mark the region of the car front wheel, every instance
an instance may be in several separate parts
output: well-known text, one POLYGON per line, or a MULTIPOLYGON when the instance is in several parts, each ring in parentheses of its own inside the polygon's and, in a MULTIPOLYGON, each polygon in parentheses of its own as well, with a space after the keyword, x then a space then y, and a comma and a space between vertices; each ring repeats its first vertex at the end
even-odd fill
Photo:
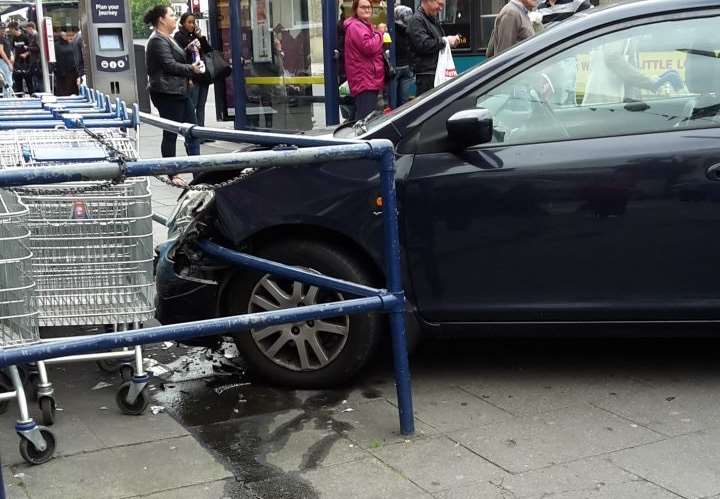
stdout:
MULTIPOLYGON (((311 320, 250 330, 235 335, 236 343, 251 372, 273 383, 300 388, 325 388, 345 383, 358 373, 370 357, 376 345, 382 326, 382 316, 372 313, 311 320)), ((224 310, 227 315, 271 311, 339 301, 350 298, 336 291, 253 271, 243 271, 233 277, 224 294, 224 310)), ((370 272, 352 257, 333 246, 312 241, 293 241, 279 246, 273 246, 260 252, 258 256, 315 272, 361 284, 372 285, 370 272)))

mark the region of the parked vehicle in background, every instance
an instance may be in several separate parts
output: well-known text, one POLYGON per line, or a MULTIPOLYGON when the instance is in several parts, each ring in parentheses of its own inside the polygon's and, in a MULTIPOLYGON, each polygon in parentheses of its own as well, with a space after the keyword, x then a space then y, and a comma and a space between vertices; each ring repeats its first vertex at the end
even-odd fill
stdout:
MULTIPOLYGON (((390 113, 325 132, 340 138, 390 138, 397 146, 397 175, 405 280, 412 337, 493 334, 497 325, 584 325, 573 331, 582 335, 586 325, 715 324, 720 320, 720 285, 715 264, 720 245, 720 176, 720 42, 714 34, 720 17, 720 3, 710 0, 649 0, 584 11, 390 113), (602 81, 609 94, 582 104, 590 81, 602 81), (617 72, 620 62, 642 76, 647 86, 635 86, 630 71, 617 72), (678 78, 664 78, 671 69, 678 78)), ((207 237, 260 256, 358 282, 383 285, 382 224, 375 201, 380 190, 374 163, 358 162, 265 170, 215 193, 186 193, 175 213, 171 240, 160 248, 157 274, 158 318, 165 323, 306 305, 348 297, 254 272, 224 268, 192 249, 188 235, 207 237)), ((237 335, 236 342, 252 370, 274 382, 305 387, 327 386, 348 380, 364 365, 384 334, 383 316, 365 315, 267 328, 237 335)), ((223 177, 203 176, 197 182, 216 182, 223 177)))

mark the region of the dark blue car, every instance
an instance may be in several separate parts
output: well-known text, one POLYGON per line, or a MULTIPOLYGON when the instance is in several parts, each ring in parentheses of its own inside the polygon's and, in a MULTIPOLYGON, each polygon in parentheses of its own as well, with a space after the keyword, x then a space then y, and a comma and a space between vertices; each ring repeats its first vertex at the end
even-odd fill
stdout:
MULTIPOLYGON (((713 0, 645 0, 585 11, 386 115, 320 132, 340 138, 388 138, 396 144, 402 246, 411 336, 504 334, 505 326, 548 326, 551 334, 568 325, 596 325, 713 324, 720 319, 720 141, 720 2, 713 0)), ((376 200, 379 190, 376 166, 368 161, 266 169, 213 194, 188 193, 177 209, 171 238, 192 218, 197 231, 229 247, 348 280, 383 285, 382 222, 376 200)), ((224 268, 183 244, 183 237, 162 246, 157 273, 158 317, 163 324, 338 300, 339 294, 249 271, 224 268)), ((310 388, 345 382, 364 365, 385 333, 383 316, 367 315, 265 328, 235 337, 243 356, 255 372, 277 383, 310 388)), ((225 177, 215 175, 198 180, 212 183, 225 177)))

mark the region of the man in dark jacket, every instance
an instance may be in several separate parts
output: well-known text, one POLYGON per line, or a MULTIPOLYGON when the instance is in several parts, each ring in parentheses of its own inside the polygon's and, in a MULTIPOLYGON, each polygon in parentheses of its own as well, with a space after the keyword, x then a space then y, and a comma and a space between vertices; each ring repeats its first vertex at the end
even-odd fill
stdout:
POLYGON ((28 93, 32 93, 35 91, 31 74, 30 61, 29 40, 26 34, 23 33, 17 21, 11 21, 8 25, 8 35, 12 44, 15 61, 13 75, 13 91, 17 93, 24 93, 24 83, 27 88, 28 93))
POLYGON ((433 88, 439 53, 448 43, 451 48, 456 46, 460 38, 456 35, 446 37, 437 16, 444 6, 445 0, 422 0, 421 5, 408 22, 408 29, 413 56, 413 64, 416 75, 416 97, 433 88))
POLYGON ((403 5, 397 5, 394 10, 396 46, 396 65, 397 105, 400 106, 409 100, 411 86, 415 79, 412 66, 412 52, 408 30, 408 22, 413 14, 411 8, 403 5))
POLYGON ((72 43, 73 35, 66 32, 60 32, 54 44, 56 60, 54 67, 55 82, 54 95, 61 96, 77 95, 79 92, 77 81, 79 76, 76 68, 74 48, 72 43))

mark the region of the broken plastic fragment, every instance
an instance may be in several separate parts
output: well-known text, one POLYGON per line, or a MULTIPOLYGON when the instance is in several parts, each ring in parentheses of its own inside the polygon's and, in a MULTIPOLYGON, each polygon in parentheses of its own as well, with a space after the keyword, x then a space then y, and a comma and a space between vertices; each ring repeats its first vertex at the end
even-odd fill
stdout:
POLYGON ((156 415, 160 413, 165 411, 165 407, 163 406, 151 406, 150 408, 153 415, 156 415))
POLYGON ((161 349, 166 350, 171 348, 174 346, 174 342, 170 341, 166 341, 162 343, 162 345, 161 349))
POLYGON ((92 386, 92 390, 97 390, 113 386, 112 383, 105 382, 103 381, 99 381, 93 388, 92 386))

